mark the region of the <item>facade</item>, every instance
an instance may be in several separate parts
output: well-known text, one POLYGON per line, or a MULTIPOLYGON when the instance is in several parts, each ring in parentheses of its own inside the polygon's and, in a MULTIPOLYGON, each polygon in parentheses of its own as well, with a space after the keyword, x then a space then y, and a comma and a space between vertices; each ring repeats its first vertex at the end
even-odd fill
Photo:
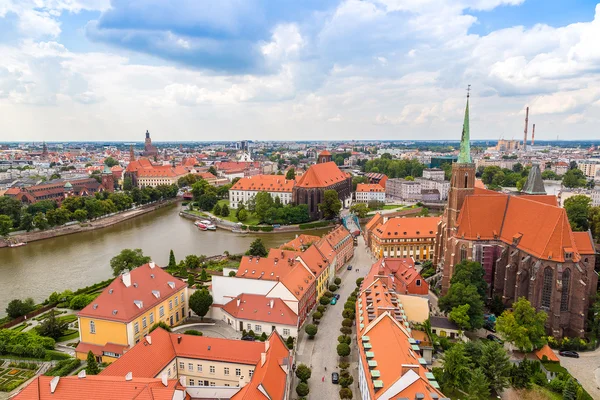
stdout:
POLYGON ((143 338, 154 324, 162 321, 171 326, 177 325, 187 316, 188 306, 187 284, 175 278, 151 262, 118 277, 90 304, 78 313, 80 342, 76 349, 76 356, 80 359, 85 360, 90 349, 102 362, 111 362, 123 355, 125 351, 143 338))
POLYGON ((401 178, 394 178, 392 179, 388 179, 386 183, 386 197, 390 199, 396 200, 407 201, 417 201, 421 200, 421 186, 419 182, 415 181, 406 180, 401 178))
POLYGON ((324 237, 336 253, 336 258, 335 271, 339 271, 354 255, 354 241, 352 235, 343 225, 340 225, 325 235, 324 237))
POLYGON ((482 263, 489 288, 488 297, 499 296, 507 307, 521 297, 526 297, 537 310, 548 312, 547 329, 554 337, 571 336, 584 336, 587 312, 596 292, 598 276, 594 269, 596 256, 591 234, 587 232, 572 232, 565 209, 557 206, 556 197, 542 194, 541 174, 533 170, 524 186, 526 195, 510 195, 475 187, 475 167, 470 158, 469 139, 468 101, 467 102, 459 160, 453 164, 451 186, 447 207, 436 234, 436 247, 434 263, 442 270, 442 294, 447 293, 455 265, 465 259, 482 263))
POLYGON ((427 296, 429 289, 428 283, 424 280, 416 269, 412 258, 382 258, 373 264, 365 280, 369 281, 374 280, 378 277, 391 277, 394 289, 397 294, 405 294, 427 296))
POLYGON ((428 168, 423 170, 423 173, 422 178, 437 181, 444 181, 445 179, 445 171, 439 168, 428 168))
POLYGON ((114 192, 115 180, 115 178, 112 171, 109 167, 105 165, 103 171, 101 175, 101 183, 104 188, 107 192, 112 193, 114 192))
POLYGON ((439 316, 430 316, 430 322, 432 333, 433 333, 440 337, 446 337, 450 339, 459 339, 463 340, 465 337, 463 332, 454 322, 450 321, 447 317, 439 316))
POLYGON ((588 179, 595 179, 597 175, 597 172, 600 172, 600 162, 597 160, 584 160, 577 163, 578 167, 588 179))
POLYGON ((327 190, 335 190, 344 207, 348 207, 350 203, 352 194, 352 177, 348 174, 341 171, 335 163, 331 161, 331 154, 322 154, 318 156, 319 163, 310 166, 308 170, 299 178, 293 190, 293 200, 295 205, 304 204, 308 205, 310 218, 317 219, 322 218, 322 214, 318 207, 324 198, 324 192, 327 190))
POLYGON ((94 178, 82 178, 70 180, 62 179, 42 184, 19 188, 14 188, 7 191, 5 195, 16 199, 20 201, 24 204, 34 204, 43 200, 49 200, 54 201, 59 204, 67 197, 72 196, 78 196, 83 197, 92 196, 98 192, 102 192, 107 189, 94 178))
POLYGON ((388 177, 385 174, 379 173, 370 172, 363 175, 368 178, 370 184, 377 184, 385 188, 388 177))
POLYGON ((161 185, 169 185, 176 184, 180 178, 188 174, 188 172, 183 166, 161 165, 154 165, 146 158, 142 158, 129 163, 124 173, 125 178, 130 178, 134 187, 155 187, 161 185))
POLYGON ((377 258, 386 257, 411 257, 418 261, 431 260, 434 254, 434 241, 440 217, 407 217, 403 218, 399 217, 394 218, 378 217, 379 213, 373 217, 377 222, 369 225, 367 234, 369 237, 367 242, 372 252, 377 258))
POLYGON ((439 193, 439 198, 437 201, 441 200, 446 201, 448 196, 450 186, 450 182, 445 180, 437 180, 422 178, 415 178, 415 182, 418 182, 421 186, 421 193, 423 201, 427 201, 424 195, 426 190, 437 190, 439 193))
POLYGON ((358 184, 355 194, 355 198, 356 202, 369 203, 367 202, 374 201, 385 202, 385 188, 378 184, 358 184))
POLYGON ((249 200, 255 197, 257 193, 263 191, 268 193, 274 198, 279 197, 281 204, 286 205, 292 203, 292 196, 295 180, 288 180, 279 175, 255 175, 242 178, 233 185, 229 191, 230 208, 237 208, 240 202, 247 204, 249 200))

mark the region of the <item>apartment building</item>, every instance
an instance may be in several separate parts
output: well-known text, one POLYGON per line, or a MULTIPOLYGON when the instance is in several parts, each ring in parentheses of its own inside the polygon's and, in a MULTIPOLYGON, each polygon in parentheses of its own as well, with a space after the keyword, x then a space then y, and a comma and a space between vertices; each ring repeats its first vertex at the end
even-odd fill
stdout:
POLYGON ((374 201, 385 202, 386 197, 385 188, 378 184, 358 184, 355 194, 355 198, 356 202, 369 203, 367 202, 374 201))
POLYGON ((237 208, 240 202, 247 204, 249 200, 255 197, 258 192, 268 192, 274 198, 279 197, 281 204, 286 205, 292 203, 292 194, 295 181, 286 179, 280 175, 255 175, 242 178, 233 185, 229 191, 230 208, 237 208))

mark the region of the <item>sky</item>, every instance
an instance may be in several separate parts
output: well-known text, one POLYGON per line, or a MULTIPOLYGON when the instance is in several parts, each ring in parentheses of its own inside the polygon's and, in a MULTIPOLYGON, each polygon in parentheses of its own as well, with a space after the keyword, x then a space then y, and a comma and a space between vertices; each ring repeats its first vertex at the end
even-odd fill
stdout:
POLYGON ((530 106, 529 124, 536 123, 536 140, 600 138, 600 5, 594 1, 576 0, 299 0, 0 0, 0 141, 141 141, 148 129, 154 141, 257 140, 452 140, 460 138, 467 85, 471 85, 470 113, 472 139, 523 139, 525 107, 530 106))

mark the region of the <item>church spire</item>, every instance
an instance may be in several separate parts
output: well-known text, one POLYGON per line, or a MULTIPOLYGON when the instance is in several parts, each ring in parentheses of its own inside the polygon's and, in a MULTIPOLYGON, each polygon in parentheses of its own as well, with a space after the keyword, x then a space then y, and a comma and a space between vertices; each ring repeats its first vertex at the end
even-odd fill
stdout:
POLYGON ((464 164, 468 164, 472 163, 470 151, 470 140, 469 117, 469 105, 470 89, 470 85, 468 85, 467 94, 467 100, 465 112, 464 117, 463 127, 460 145, 460 152, 458 158, 458 163, 464 164))

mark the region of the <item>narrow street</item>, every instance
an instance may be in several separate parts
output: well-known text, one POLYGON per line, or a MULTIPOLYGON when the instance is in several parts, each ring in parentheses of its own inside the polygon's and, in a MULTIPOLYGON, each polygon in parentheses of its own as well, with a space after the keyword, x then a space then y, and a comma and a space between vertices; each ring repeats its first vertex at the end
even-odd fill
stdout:
MULTIPOLYGON (((342 284, 336 293, 340 295, 340 299, 336 305, 329 305, 318 327, 318 332, 314 340, 309 340, 303 329, 300 333, 295 361, 296 365, 303 363, 312 368, 312 375, 309 381, 310 393, 308 399, 338 399, 341 386, 331 383, 331 372, 339 372, 338 363, 337 346, 341 328, 343 306, 349 296, 356 287, 356 279, 365 275, 373 264, 374 260, 366 248, 364 240, 361 235, 358 239, 358 245, 355 249, 355 254, 348 264, 353 266, 350 272, 345 267, 337 274, 342 280, 342 284)), ((353 327, 353 341, 351 345, 350 366, 349 371, 353 374, 354 382, 351 388, 355 398, 359 398, 358 391, 357 363, 358 359, 355 332, 353 327)), ((292 387, 293 399, 297 397, 295 390, 298 380, 294 377, 294 382, 292 387)))

